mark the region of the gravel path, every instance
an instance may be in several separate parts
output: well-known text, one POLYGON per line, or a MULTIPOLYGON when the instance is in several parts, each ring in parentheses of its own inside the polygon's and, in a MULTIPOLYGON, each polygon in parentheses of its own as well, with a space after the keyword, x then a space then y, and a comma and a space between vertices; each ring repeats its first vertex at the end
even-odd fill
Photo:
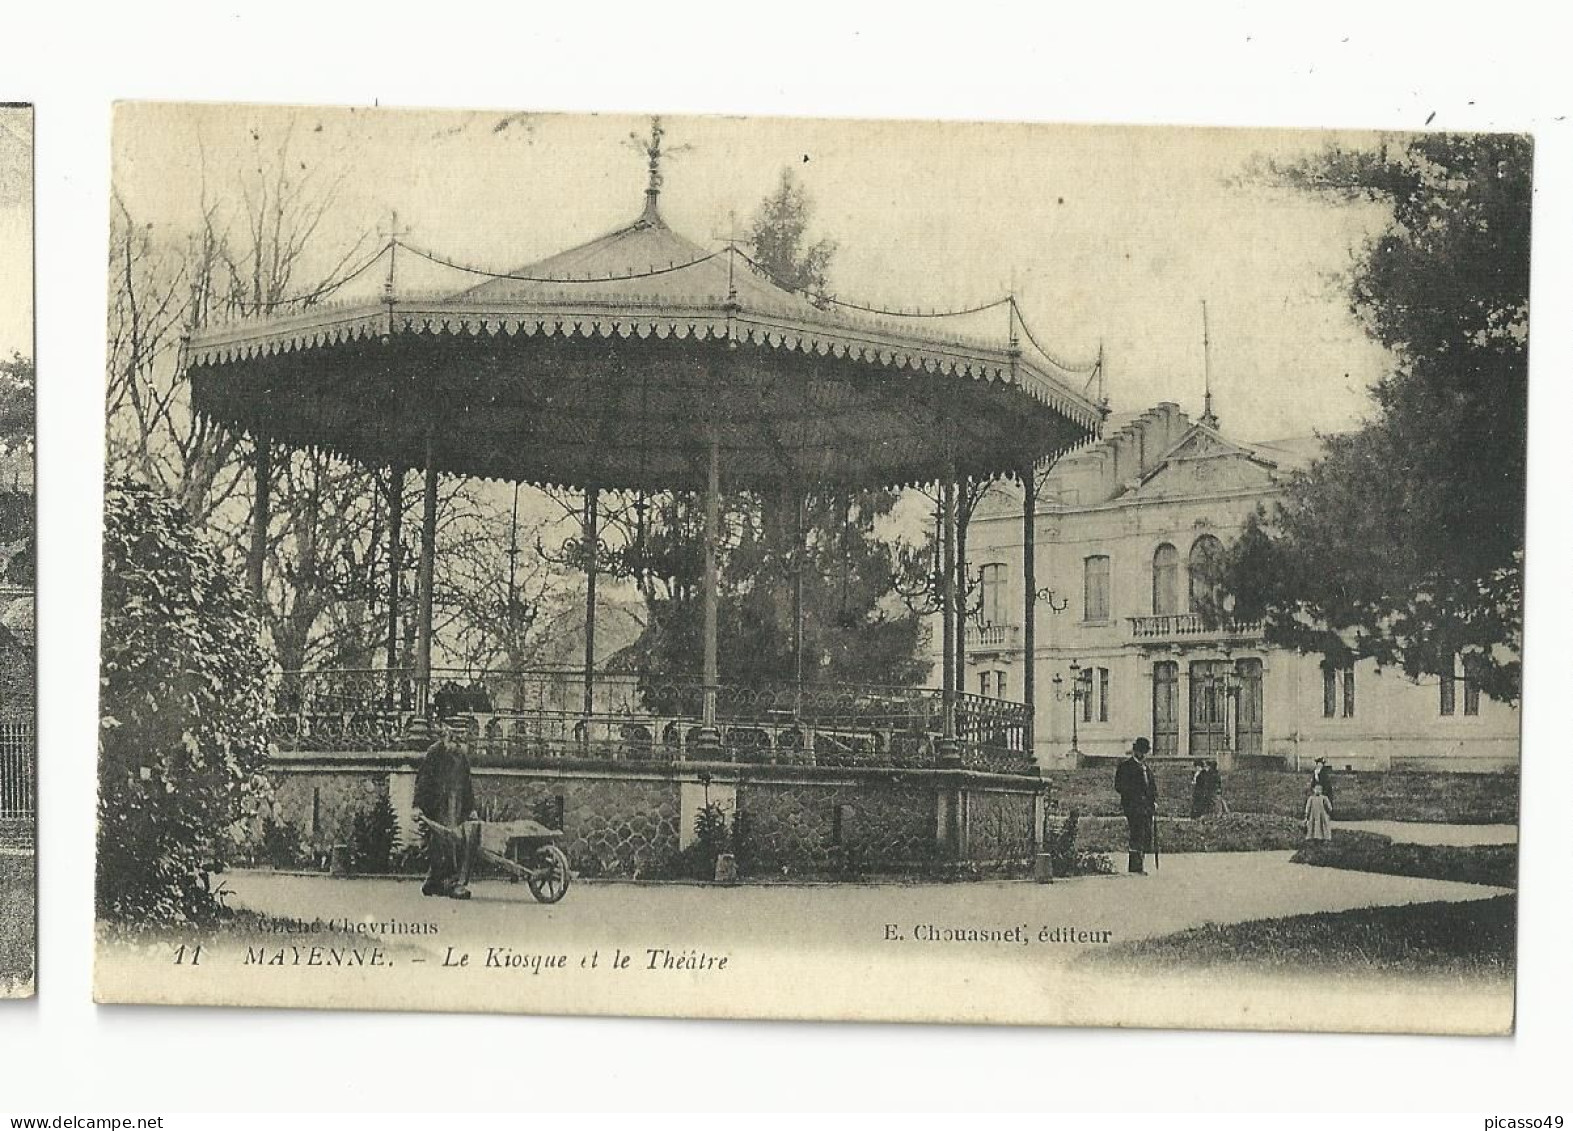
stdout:
POLYGON ((1503 891, 1486 886, 1294 865, 1288 852, 1171 855, 1146 876, 1081 877, 1043 886, 1018 881, 940 884, 741 885, 736 887, 577 881, 559 905, 536 905, 524 886, 493 879, 474 884, 474 899, 464 902, 421 897, 419 881, 288 876, 263 872, 235 873, 226 878, 235 904, 282 918, 404 919, 438 922, 444 944, 461 937, 498 938, 524 932, 535 945, 637 944, 654 936, 673 937, 698 946, 839 949, 881 941, 888 923, 905 935, 922 926, 1007 927, 1064 923, 1109 932, 1110 943, 1165 934, 1211 922, 1226 923, 1306 913, 1415 902, 1480 899, 1503 891))

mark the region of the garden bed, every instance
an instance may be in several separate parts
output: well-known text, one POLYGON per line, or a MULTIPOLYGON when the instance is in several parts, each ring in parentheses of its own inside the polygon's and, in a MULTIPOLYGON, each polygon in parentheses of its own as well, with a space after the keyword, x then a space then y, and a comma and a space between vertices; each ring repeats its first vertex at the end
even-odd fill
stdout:
POLYGON ((1345 832, 1330 842, 1306 843, 1292 859, 1295 863, 1417 878, 1447 880, 1513 888, 1517 882, 1517 846, 1513 844, 1460 846, 1401 843, 1377 834, 1345 832))
MULTIPOLYGON (((1157 823, 1158 847, 1161 853, 1225 852, 1291 850, 1298 848, 1304 841, 1303 823, 1297 819, 1267 814, 1232 813, 1224 816, 1195 819, 1161 817, 1157 823)), ((1083 851, 1117 853, 1126 851, 1128 842, 1127 824, 1123 817, 1081 817, 1076 846, 1083 851)))
MULTIPOLYGON (((1519 776, 1511 773, 1339 771, 1335 775, 1335 821, 1376 820, 1470 824, 1517 824, 1518 815, 1519 776)), ((1240 768, 1223 775, 1223 792, 1233 812, 1272 814, 1298 819, 1303 813, 1310 772, 1240 768)), ((1085 815, 1118 816, 1120 803, 1113 789, 1114 762, 1074 770, 1049 772, 1056 808, 1065 813, 1075 808, 1085 815)), ((1163 816, 1184 817, 1190 814, 1192 765, 1185 762, 1152 763, 1159 788, 1159 810, 1163 816)))
POLYGON ((1288 972, 1313 970, 1343 977, 1357 971, 1499 979, 1511 978, 1514 966, 1516 910, 1512 895, 1459 903, 1437 902, 1319 913, 1225 925, 1208 925, 1090 953, 1083 961, 1155 969, 1253 968, 1257 971, 1288 972))

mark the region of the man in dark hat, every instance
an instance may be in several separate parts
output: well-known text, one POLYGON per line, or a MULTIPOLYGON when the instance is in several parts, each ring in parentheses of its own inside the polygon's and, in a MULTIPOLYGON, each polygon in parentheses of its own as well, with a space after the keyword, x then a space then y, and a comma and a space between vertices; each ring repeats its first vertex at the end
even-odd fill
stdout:
POLYGON ((414 817, 417 825, 427 830, 429 868, 422 895, 467 899, 471 897, 467 886, 481 831, 466 750, 467 733, 461 726, 445 724, 442 737, 427 750, 416 778, 414 797, 414 817), (427 820, 459 834, 455 836, 427 826, 427 820))
POLYGON ((1156 779, 1146 761, 1151 745, 1145 737, 1134 739, 1129 756, 1119 764, 1115 777, 1115 788, 1120 798, 1121 809, 1128 823, 1128 871, 1133 874, 1145 874, 1144 857, 1151 848, 1157 797, 1156 779))

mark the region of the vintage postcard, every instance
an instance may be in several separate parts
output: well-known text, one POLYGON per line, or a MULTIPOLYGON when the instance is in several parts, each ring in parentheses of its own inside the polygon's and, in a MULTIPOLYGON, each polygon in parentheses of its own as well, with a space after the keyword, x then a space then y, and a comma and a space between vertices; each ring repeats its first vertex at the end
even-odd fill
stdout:
POLYGON ((34 478, 35 394, 33 343, 33 114, 30 105, 0 104, 0 999, 32 996, 35 981, 36 915, 35 652, 34 628, 35 524, 34 478))
POLYGON ((1505 1034, 1514 1019, 1531 140, 1525 136, 657 117, 126 103, 115 114, 109 293, 96 988, 100 1002, 1081 1025, 1505 1034))

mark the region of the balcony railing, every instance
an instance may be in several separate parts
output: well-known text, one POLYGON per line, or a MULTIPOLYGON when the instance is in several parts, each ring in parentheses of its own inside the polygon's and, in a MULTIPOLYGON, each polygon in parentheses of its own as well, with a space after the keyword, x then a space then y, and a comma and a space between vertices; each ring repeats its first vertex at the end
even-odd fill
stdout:
POLYGON ((966 642, 969 649, 977 649, 1000 648, 1007 649, 1016 647, 1019 635, 1019 626, 1012 624, 987 623, 989 624, 968 624, 966 632, 966 642))
POLYGON ((34 725, 30 722, 0 722, 0 818, 32 818, 35 813, 34 777, 35 747, 34 725))
MULTIPOLYGON (((842 685, 818 687, 720 685, 716 689, 716 728, 720 733, 720 752, 698 750, 704 692, 700 681, 604 674, 594 676, 587 711, 583 671, 467 672, 433 671, 431 701, 439 715, 460 721, 479 750, 495 760, 583 759, 638 762, 721 761, 737 763, 847 767, 935 767, 943 720, 943 694, 937 689, 842 685)), ((415 700, 413 673, 395 670, 327 670, 280 674, 269 737, 281 750, 330 751, 397 749, 407 745, 415 700)), ((957 696, 955 728, 964 767, 1006 773, 1028 772, 1036 763, 1025 747, 1027 712, 1023 704, 966 694, 957 696)))
POLYGON ((1227 639, 1257 639, 1261 637, 1263 626, 1261 621, 1231 621, 1217 622, 1196 613, 1128 617, 1133 639, 1149 641, 1227 639))

